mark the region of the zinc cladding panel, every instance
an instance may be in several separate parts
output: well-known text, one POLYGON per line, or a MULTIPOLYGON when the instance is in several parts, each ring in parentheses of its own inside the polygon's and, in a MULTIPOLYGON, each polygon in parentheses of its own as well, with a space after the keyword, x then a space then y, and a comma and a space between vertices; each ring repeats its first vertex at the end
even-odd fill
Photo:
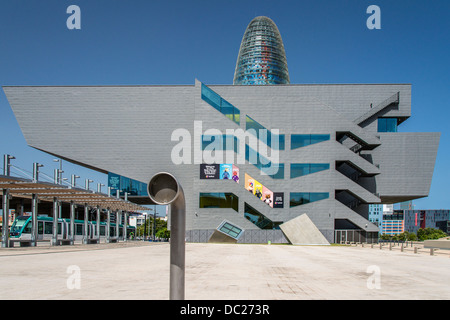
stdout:
POLYGON ((153 174, 159 171, 170 171, 176 176, 183 176, 187 181, 191 181, 184 170, 172 164, 169 145, 174 128, 185 128, 190 129, 193 125, 193 86, 107 86, 105 87, 4 87, 4 90, 28 144, 33 147, 107 171, 116 173, 140 181, 147 182, 153 174))
MULTIPOLYGON (((243 102, 247 101, 255 105, 271 103, 272 110, 264 110, 270 115, 271 111, 279 108, 280 97, 284 103, 291 101, 295 103, 296 101, 308 99, 315 102, 332 108, 346 119, 352 121, 367 113, 371 109, 371 105, 376 106, 398 92, 400 93, 400 100, 398 109, 393 109, 382 115, 386 117, 409 117, 411 114, 411 85, 408 84, 305 84, 303 85, 252 86, 209 86, 215 91, 227 98, 234 95, 243 97, 243 102), (250 96, 244 97, 250 91, 254 92, 250 96)), ((286 120, 281 115, 280 121, 286 120)), ((284 115, 289 118, 289 113, 284 115)), ((261 121, 266 121, 260 117, 261 121)))
POLYGON ((383 198, 402 198, 415 197, 415 198, 428 196, 435 164, 440 137, 440 133, 401 133, 379 133, 382 145, 372 151, 373 162, 380 165, 381 174, 374 177, 373 182, 375 183, 377 192, 383 198))

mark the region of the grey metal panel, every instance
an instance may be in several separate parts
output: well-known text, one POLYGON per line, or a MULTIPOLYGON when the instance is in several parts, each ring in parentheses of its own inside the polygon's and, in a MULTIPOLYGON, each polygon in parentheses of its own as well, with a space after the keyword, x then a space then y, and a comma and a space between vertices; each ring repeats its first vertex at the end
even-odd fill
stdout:
POLYGON ((428 196, 435 164, 440 137, 440 133, 380 133, 380 138, 382 142, 381 146, 372 152, 374 161, 380 164, 381 174, 374 178, 376 185, 376 190, 385 201, 391 201, 399 202, 404 200, 402 199, 416 198, 428 196))

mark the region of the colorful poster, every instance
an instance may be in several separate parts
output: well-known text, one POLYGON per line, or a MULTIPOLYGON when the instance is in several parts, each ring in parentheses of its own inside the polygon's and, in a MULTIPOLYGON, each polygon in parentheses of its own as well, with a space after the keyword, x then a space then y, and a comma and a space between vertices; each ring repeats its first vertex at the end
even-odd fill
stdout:
POLYGON ((261 200, 263 200, 262 197, 262 191, 263 187, 261 183, 256 180, 254 180, 254 192, 253 192, 255 196, 261 200))
POLYGON ((252 193, 262 201, 269 205, 270 207, 275 208, 283 208, 284 197, 284 193, 275 193, 270 190, 264 186, 259 182, 247 174, 245 174, 245 189, 252 193))
POLYGON ((234 182, 239 183, 239 168, 232 164, 200 164, 200 179, 212 179, 231 180, 236 181, 234 182))
POLYGON ((200 167, 200 179, 219 179, 220 169, 220 165, 218 164, 201 164, 200 167))
POLYGON ((273 192, 272 192, 264 186, 263 187, 262 193, 263 193, 261 200, 263 201, 271 207, 273 208, 273 192))
POLYGON ((254 193, 254 180, 247 174, 245 174, 245 187, 249 192, 254 193))
POLYGON ((227 179, 232 179, 232 175, 233 165, 231 164, 221 164, 220 167, 220 179, 229 180, 227 179))
POLYGON ((284 206, 284 193, 274 192, 273 195, 273 199, 274 203, 273 204, 273 208, 283 208, 284 206))
POLYGON ((237 183, 239 183, 239 168, 237 166, 233 165, 232 166, 232 180, 236 182, 237 183))

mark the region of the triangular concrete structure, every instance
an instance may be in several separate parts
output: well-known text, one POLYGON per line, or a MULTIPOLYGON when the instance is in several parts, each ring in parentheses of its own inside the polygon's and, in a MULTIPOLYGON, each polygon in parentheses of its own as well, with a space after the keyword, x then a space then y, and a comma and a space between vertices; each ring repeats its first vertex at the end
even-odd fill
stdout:
POLYGON ((310 219, 307 214, 303 214, 280 225, 280 227, 284 234, 291 243, 295 245, 329 245, 329 242, 327 240, 316 226, 310 219))

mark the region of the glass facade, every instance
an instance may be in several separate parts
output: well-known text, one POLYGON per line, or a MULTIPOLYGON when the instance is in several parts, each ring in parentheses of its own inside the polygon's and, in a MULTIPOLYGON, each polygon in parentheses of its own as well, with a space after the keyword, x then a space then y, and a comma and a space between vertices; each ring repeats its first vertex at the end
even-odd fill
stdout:
POLYGON ((258 152, 254 150, 246 144, 246 160, 255 166, 265 174, 269 176, 274 179, 284 179, 284 163, 277 163, 279 164, 272 163, 258 152))
POLYGON ((229 150, 233 150, 237 153, 238 152, 239 142, 237 138, 233 135, 224 135, 220 136, 210 135, 202 135, 202 143, 201 147, 203 151, 209 149, 207 150, 212 150, 213 147, 207 147, 210 145, 214 142, 214 148, 216 143, 222 147, 220 148, 216 148, 216 150, 222 150, 224 151, 229 150), (216 142, 216 140, 217 139, 220 141, 216 142))
POLYGON ((115 196, 117 191, 120 190, 120 193, 123 194, 126 192, 130 195, 137 196, 148 196, 147 189, 147 184, 139 181, 122 176, 109 172, 108 175, 108 187, 111 187, 111 195, 115 196))
POLYGON ((306 204, 317 201, 323 200, 329 198, 329 193, 320 193, 304 192, 302 193, 290 193, 290 208, 295 207, 301 205, 306 204))
POLYGON ((397 132, 398 122, 397 118, 378 118, 378 132, 397 132))
POLYGON ((278 150, 284 150, 285 148, 285 136, 284 134, 276 135, 272 134, 270 130, 267 129, 256 121, 247 115, 246 118, 246 130, 253 129, 248 132, 255 133, 257 138, 262 141, 266 143, 266 145, 270 147, 271 148, 275 148, 276 146, 272 146, 272 142, 276 139, 278 139, 278 150), (263 137, 260 130, 265 130, 268 136, 264 137, 263 137))
POLYGON ((261 229, 279 229, 279 225, 283 222, 274 222, 246 203, 245 204, 244 217, 251 222, 261 229))
POLYGON ((240 123, 240 110, 235 107, 224 99, 218 94, 206 86, 207 85, 202 84, 201 89, 201 98, 232 121, 239 125, 240 123))
POLYGON ((231 208, 238 212, 239 212, 238 206, 239 200, 237 196, 232 193, 200 193, 199 198, 199 208, 231 208))
POLYGON ((289 84, 290 82, 285 51, 282 39, 279 31, 275 23, 268 17, 261 16, 253 19, 247 27, 242 40, 236 65, 233 84, 238 85, 260 85, 289 84))
POLYGON ((290 177, 294 178, 318 172, 325 170, 328 170, 331 166, 327 163, 323 163, 313 164, 309 163, 303 164, 295 163, 291 163, 291 165, 290 170, 291 168, 290 177))
POLYGON ((312 144, 319 143, 321 142, 330 140, 330 135, 328 134, 292 134, 291 137, 291 149, 294 149, 307 146, 312 144))

